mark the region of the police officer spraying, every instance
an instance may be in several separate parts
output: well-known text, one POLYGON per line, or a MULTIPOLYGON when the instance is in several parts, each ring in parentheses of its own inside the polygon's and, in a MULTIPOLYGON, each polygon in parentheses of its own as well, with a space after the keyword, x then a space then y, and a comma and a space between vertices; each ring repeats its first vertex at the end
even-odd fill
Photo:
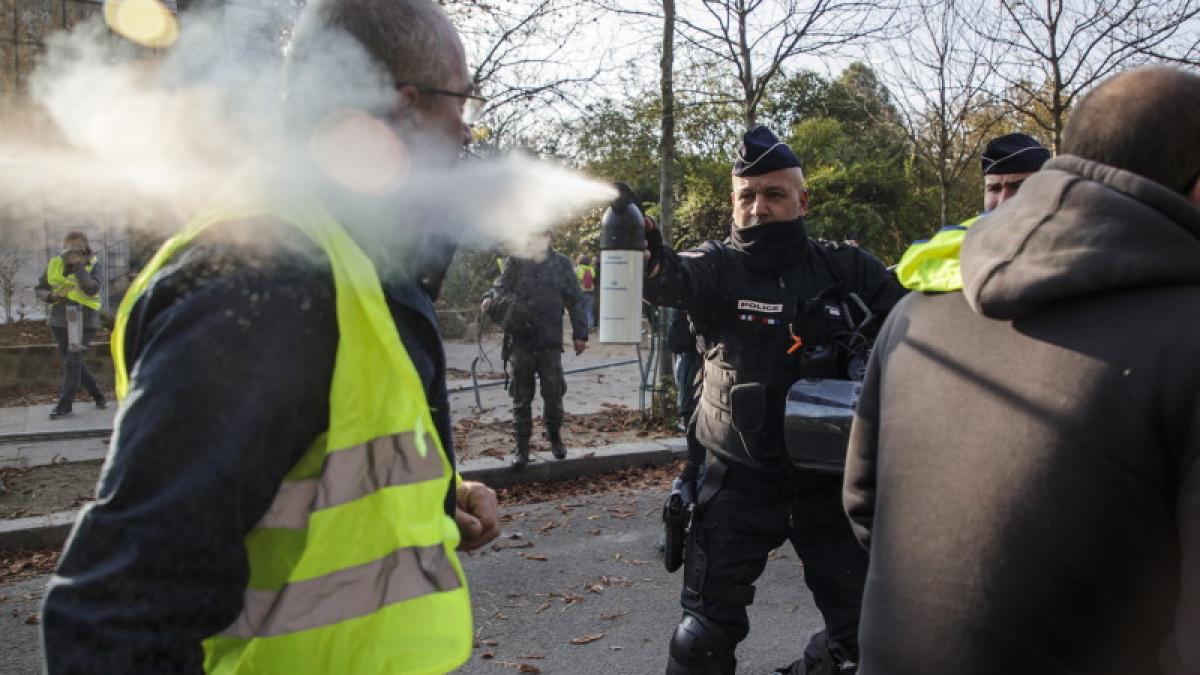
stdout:
MULTIPOLYGON (((867 562, 866 553, 856 544, 841 504, 840 476, 797 470, 787 461, 782 438, 786 392, 799 377, 839 377, 845 366, 834 339, 850 294, 856 296, 874 317, 873 331, 903 292, 880 262, 859 248, 816 243, 807 236, 804 221, 810 204, 799 160, 770 130, 759 126, 744 135, 732 173, 733 226, 727 241, 712 241, 678 254, 666 247, 653 221, 647 218, 648 255, 645 295, 650 302, 687 310, 704 345, 703 384, 692 432, 708 453, 685 557, 682 618, 670 641, 667 674, 723 674, 736 672, 735 647, 749 632, 746 608, 755 598, 754 582, 763 571, 769 552, 789 540, 803 562, 805 577, 827 626, 810 639, 803 658, 787 669, 795 673, 854 672, 857 655, 857 625, 867 562)), ((693 481, 698 467, 690 465, 682 478, 693 481)))
POLYGON ((583 305, 583 294, 569 259, 551 248, 548 234, 537 234, 529 257, 511 256, 505 260, 499 280, 483 297, 480 308, 505 329, 503 356, 512 366, 513 429, 516 445, 512 466, 519 468, 528 464, 532 431, 532 402, 535 391, 535 376, 540 382, 544 406, 543 419, 554 458, 564 459, 567 451, 560 434, 564 415, 562 401, 566 386, 561 364, 563 345, 562 315, 565 307, 570 317, 575 355, 581 354, 587 348, 588 324, 583 305))

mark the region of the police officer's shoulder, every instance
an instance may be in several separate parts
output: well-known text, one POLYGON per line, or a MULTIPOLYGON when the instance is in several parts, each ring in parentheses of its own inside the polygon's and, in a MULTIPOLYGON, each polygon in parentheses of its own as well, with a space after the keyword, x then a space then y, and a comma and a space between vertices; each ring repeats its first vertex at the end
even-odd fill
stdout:
POLYGON ((879 266, 884 267, 881 261, 864 248, 843 242, 821 239, 815 239, 815 243, 834 259, 879 266))
POLYGON ((708 240, 695 247, 678 252, 677 255, 684 258, 701 258, 716 255, 724 255, 732 251, 731 247, 725 242, 718 240, 708 240))

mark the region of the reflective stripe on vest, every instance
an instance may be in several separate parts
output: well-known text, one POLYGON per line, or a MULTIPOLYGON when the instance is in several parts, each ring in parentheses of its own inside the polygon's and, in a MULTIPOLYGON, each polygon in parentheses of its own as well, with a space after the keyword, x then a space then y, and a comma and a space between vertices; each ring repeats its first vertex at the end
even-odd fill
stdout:
MULTIPOLYGON (((78 280, 75 274, 64 275, 65 264, 61 256, 54 256, 48 263, 46 271, 47 281, 54 293, 65 296, 70 300, 82 306, 98 311, 101 307, 99 293, 92 295, 85 294, 78 286, 78 280)), ((90 273, 94 269, 97 259, 94 255, 84 269, 90 273)))
POLYGON ((959 260, 960 247, 968 229, 978 221, 979 215, 958 225, 944 227, 930 239, 914 242, 905 252, 895 269, 896 276, 903 286, 911 290, 930 292, 945 292, 961 290, 962 282, 959 260))
MULTIPOLYGON (((253 200, 225 199, 206 208, 183 233, 167 241, 131 286, 118 314, 111 339, 119 398, 130 392, 123 341, 130 310, 156 272, 205 228, 220 222, 272 216, 295 226, 319 244, 328 257, 335 283, 339 337, 330 396, 330 426, 288 472, 266 514, 244 539, 251 570, 240 616, 221 633, 204 641, 206 671, 213 673, 444 673, 461 665, 471 655, 472 627, 466 582, 454 551, 460 535, 444 506, 453 476, 428 408, 423 385, 401 341, 371 261, 319 203, 290 197, 253 200)), ((265 184, 257 188, 269 196, 273 191, 265 184)))

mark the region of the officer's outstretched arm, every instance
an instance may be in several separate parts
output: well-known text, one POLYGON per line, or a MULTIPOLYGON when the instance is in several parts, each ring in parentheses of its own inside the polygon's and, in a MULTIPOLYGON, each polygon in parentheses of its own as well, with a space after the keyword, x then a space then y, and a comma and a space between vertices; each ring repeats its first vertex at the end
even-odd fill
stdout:
POLYGON ((652 218, 646 217, 647 249, 649 256, 646 262, 646 275, 643 292, 646 300, 654 305, 680 308, 693 313, 706 314, 725 294, 728 276, 725 257, 715 242, 706 242, 697 248, 678 253, 670 249, 664 242, 661 234, 652 218))

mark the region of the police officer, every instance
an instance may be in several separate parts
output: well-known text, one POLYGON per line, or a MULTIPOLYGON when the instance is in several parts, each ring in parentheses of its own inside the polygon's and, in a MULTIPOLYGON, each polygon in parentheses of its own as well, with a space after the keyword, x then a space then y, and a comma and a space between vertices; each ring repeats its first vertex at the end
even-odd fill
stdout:
POLYGON ((905 252, 896 266, 895 272, 901 284, 909 289, 927 292, 946 292, 960 289, 962 284, 959 266, 959 250, 968 229, 976 223, 981 216, 991 212, 1016 194, 1025 180, 1038 171, 1051 157, 1051 153, 1031 136, 1019 133, 1010 133, 988 141, 981 158, 984 186, 983 213, 958 224, 943 227, 931 238, 914 242, 905 252))
POLYGON ((746 608, 755 599, 754 583, 763 570, 770 551, 790 540, 804 566, 804 574, 827 627, 811 638, 803 658, 787 669, 796 673, 853 672, 857 655, 857 624, 868 557, 855 541, 841 504, 841 476, 795 470, 785 456, 782 434, 786 392, 798 377, 845 377, 847 355, 837 348, 839 330, 844 330, 846 307, 866 318, 850 296, 855 296, 872 313, 874 329, 903 293, 881 262, 856 247, 816 243, 807 236, 804 223, 809 203, 800 163, 789 147, 760 125, 744 135, 733 170, 733 226, 727 241, 712 241, 678 254, 666 247, 653 221, 647 218, 648 261, 645 294, 653 303, 686 309, 704 346, 703 385, 691 432, 708 453, 686 555, 681 620, 670 641, 667 674, 722 674, 736 672, 735 647, 749 632, 746 608))
POLYGON ((569 258, 552 250, 547 235, 538 235, 534 257, 511 256, 505 260, 499 281, 483 297, 481 309, 505 329, 505 358, 512 364, 513 427, 516 445, 512 466, 519 468, 528 464, 532 423, 532 401, 535 389, 535 374, 540 382, 544 408, 543 419, 553 455, 558 459, 566 458, 566 449, 560 434, 564 415, 562 400, 566 387, 561 365, 562 339, 562 315, 565 307, 570 317, 575 355, 581 354, 587 348, 588 326, 582 302, 583 293, 569 258))

